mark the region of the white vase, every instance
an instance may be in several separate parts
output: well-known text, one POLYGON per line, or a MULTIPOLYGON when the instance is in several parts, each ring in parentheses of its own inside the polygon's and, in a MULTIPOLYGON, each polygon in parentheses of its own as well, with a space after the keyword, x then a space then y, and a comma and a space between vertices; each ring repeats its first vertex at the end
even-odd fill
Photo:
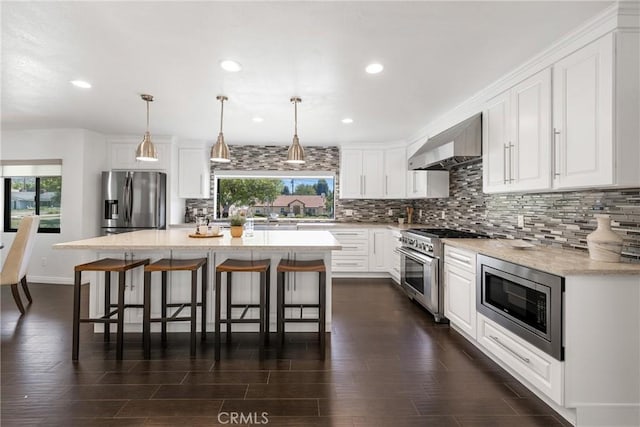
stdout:
POLYGON ((611 230, 611 220, 609 215, 597 214, 595 217, 597 221, 597 229, 587 236, 587 240, 590 258, 594 260, 608 262, 619 262, 622 249, 623 238, 611 230))

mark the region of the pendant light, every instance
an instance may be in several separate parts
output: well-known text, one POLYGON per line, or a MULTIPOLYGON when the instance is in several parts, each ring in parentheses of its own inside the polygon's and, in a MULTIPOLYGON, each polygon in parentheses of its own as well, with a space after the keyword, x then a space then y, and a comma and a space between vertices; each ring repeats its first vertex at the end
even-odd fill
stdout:
POLYGON ((230 161, 229 149, 224 140, 223 131, 223 119, 224 101, 228 100, 227 96, 219 95, 215 98, 221 102, 220 127, 220 131, 216 142, 214 146, 212 147, 210 155, 210 161, 214 162, 225 163, 229 163, 230 161))
POLYGON ((292 145, 289 147, 287 157, 286 163, 293 164, 305 164, 304 148, 300 145, 299 140, 297 133, 297 103, 301 103, 301 98, 297 97, 293 97, 289 100, 294 104, 295 124, 293 140, 292 145))
POLYGON ((138 146, 136 150, 136 160, 141 161, 158 161, 157 151, 154 145, 151 140, 149 129, 149 102, 153 102, 153 96, 146 94, 141 94, 141 98, 146 102, 147 110, 147 114, 146 131, 142 141, 138 146))

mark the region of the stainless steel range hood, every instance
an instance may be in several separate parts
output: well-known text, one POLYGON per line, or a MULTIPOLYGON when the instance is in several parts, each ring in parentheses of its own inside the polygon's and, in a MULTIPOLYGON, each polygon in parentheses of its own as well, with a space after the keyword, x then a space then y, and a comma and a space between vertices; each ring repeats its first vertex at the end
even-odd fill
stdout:
POLYGON ((428 139, 426 143, 412 156, 408 159, 408 170, 447 170, 456 165, 479 158, 482 154, 482 131, 481 112, 436 135, 428 139))

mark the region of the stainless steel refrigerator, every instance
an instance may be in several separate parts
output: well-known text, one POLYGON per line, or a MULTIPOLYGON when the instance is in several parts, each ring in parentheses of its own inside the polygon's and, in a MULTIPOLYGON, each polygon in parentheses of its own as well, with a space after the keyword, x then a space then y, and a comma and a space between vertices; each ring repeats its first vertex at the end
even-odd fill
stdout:
POLYGON ((161 172, 131 171, 109 171, 102 173, 102 185, 103 203, 101 227, 103 235, 120 233, 144 229, 166 229, 166 174, 161 172))

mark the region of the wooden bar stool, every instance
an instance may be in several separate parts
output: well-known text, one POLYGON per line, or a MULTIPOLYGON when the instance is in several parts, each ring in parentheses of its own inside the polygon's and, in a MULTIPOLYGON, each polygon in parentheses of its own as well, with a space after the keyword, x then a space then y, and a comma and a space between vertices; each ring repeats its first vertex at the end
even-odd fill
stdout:
POLYGON ((326 268, 323 260, 281 260, 277 268, 277 322, 278 344, 280 350, 284 342, 285 328, 285 323, 289 322, 292 323, 318 323, 319 338, 321 355, 323 360, 325 357, 325 340, 326 288, 326 268), (318 300, 318 304, 286 304, 284 296, 285 273, 297 273, 300 272, 319 272, 318 300), (319 312, 317 318, 303 318, 302 313, 304 308, 317 308, 319 312), (287 318, 285 315, 285 308, 300 308, 300 318, 287 318))
POLYGON ((228 259, 216 267, 215 318, 215 360, 220 360, 221 334, 221 323, 226 323, 226 333, 227 343, 231 343, 232 323, 259 323, 260 339, 259 349, 260 351, 260 358, 264 358, 264 349, 265 345, 268 340, 269 322, 270 266, 270 260, 242 260, 228 259), (260 299, 259 304, 246 303, 248 304, 232 303, 232 274, 230 274, 236 272, 260 273, 260 299), (226 291, 226 318, 221 320, 221 305, 222 273, 226 273, 227 280, 226 291), (259 319, 244 319, 249 308, 259 308, 259 319), (244 308, 240 318, 232 319, 232 308, 244 308))
POLYGON ((125 282, 126 272, 138 267, 149 264, 149 259, 131 260, 106 258, 99 260, 75 266, 74 290, 73 335, 72 360, 78 360, 79 348, 79 323, 104 323, 104 341, 108 342, 110 338, 110 323, 117 323, 117 333, 116 356, 119 361, 123 358, 124 310, 128 308, 143 308, 143 304, 125 304, 124 300, 125 294, 125 282), (99 318, 80 318, 81 286, 81 276, 83 271, 96 271, 105 273, 104 306, 104 315, 99 318), (117 304, 111 304, 111 272, 118 272, 118 297, 117 304))
POLYGON ((144 267, 144 305, 143 338, 144 355, 145 359, 150 359, 150 326, 151 322, 161 322, 161 342, 166 345, 167 331, 167 322, 180 321, 190 321, 190 356, 195 358, 196 348, 196 315, 197 307, 201 307, 201 341, 206 341, 206 308, 207 270, 208 262, 207 258, 198 258, 196 259, 161 259, 144 267), (191 297, 190 302, 182 303, 167 303, 167 274, 171 271, 191 271, 191 297), (151 318, 151 272, 161 272, 161 318, 151 318), (201 267, 201 301, 197 302, 197 279, 198 271, 201 267), (185 307, 189 307, 191 315, 178 317, 181 312, 185 307), (176 308, 178 309, 167 318, 167 308, 176 308))

